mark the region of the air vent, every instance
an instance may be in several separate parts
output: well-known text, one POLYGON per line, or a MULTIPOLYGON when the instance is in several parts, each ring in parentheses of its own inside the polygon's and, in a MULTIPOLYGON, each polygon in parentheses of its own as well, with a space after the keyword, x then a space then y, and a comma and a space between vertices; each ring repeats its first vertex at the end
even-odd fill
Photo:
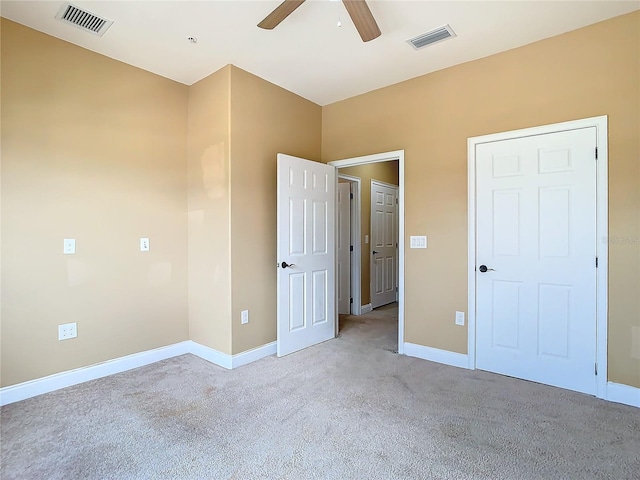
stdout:
POLYGON ((114 22, 97 16, 92 13, 69 4, 63 4, 55 18, 75 26, 98 36, 102 36, 112 24, 114 22))
POLYGON ((409 43, 417 50, 433 44, 456 36, 456 35, 448 24, 431 31, 408 40, 408 44, 409 43))

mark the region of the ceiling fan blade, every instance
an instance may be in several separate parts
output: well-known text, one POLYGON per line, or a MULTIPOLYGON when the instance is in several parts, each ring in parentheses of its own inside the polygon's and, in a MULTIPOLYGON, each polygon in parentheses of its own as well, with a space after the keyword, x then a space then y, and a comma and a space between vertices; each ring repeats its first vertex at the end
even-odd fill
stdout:
POLYGON ((258 27, 269 30, 274 29, 278 25, 306 0, 285 0, 257 25, 258 27))
POLYGON ((376 38, 382 34, 365 0, 342 0, 355 26, 364 43, 376 38))

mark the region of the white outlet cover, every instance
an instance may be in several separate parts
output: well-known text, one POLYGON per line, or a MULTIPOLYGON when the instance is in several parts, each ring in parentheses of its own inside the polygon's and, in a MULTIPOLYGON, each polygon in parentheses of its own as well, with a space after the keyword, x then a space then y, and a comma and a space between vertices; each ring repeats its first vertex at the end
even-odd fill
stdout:
POLYGON ((58 326, 58 340, 65 340, 77 337, 77 325, 74 321, 74 323, 63 324, 58 326))
POLYGON ((76 252, 76 244, 75 239, 64 239, 63 248, 63 253, 67 255, 70 254, 75 254, 76 252))
POLYGON ((150 247, 149 238, 144 237, 146 238, 140 238, 140 251, 149 251, 150 249, 150 247))

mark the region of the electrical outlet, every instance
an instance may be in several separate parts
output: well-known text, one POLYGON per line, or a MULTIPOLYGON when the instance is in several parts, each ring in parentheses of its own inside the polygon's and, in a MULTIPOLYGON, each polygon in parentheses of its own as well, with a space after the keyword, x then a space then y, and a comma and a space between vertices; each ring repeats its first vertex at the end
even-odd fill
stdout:
POLYGON ((75 254, 76 252, 76 248, 75 239, 64 239, 63 253, 66 255, 69 254, 75 254))
POLYGON ((465 314, 464 312, 456 311, 455 320, 455 324, 460 326, 464 326, 465 322, 465 314))
POLYGON ((249 311, 247 310, 243 310, 241 313, 241 324, 248 324, 249 322, 249 311))
POLYGON ((77 325, 74 321, 74 323, 63 324, 58 326, 58 340, 65 340, 77 337, 77 325))
POLYGON ((144 251, 142 252, 149 251, 150 249, 150 247, 149 238, 140 238, 140 251, 144 251))

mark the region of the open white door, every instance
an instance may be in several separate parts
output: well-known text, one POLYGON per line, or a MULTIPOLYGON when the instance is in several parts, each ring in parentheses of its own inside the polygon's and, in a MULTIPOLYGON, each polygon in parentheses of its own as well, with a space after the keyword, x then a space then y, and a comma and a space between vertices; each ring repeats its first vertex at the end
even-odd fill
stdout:
POLYGON ((335 299, 335 200, 336 169, 332 166, 278 153, 277 160, 277 257, 278 264, 277 281, 277 355, 283 356, 335 337, 336 316, 335 299))
POLYGON ((338 257, 337 261, 338 269, 338 314, 351 314, 351 255, 352 251, 351 240, 351 192, 350 183, 346 182, 344 183, 338 183, 338 193, 337 197, 338 205, 338 234, 337 253, 338 257))

